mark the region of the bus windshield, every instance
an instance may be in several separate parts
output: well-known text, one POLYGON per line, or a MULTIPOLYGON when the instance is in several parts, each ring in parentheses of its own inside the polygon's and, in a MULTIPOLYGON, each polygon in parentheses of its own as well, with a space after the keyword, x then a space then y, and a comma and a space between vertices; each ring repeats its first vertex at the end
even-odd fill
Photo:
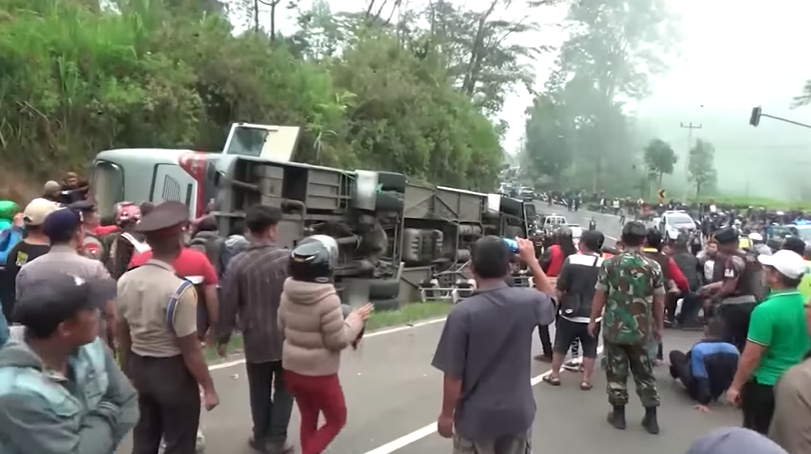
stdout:
POLYGON ((115 205, 123 200, 123 173, 120 167, 115 164, 105 161, 98 161, 95 165, 91 186, 100 218, 107 218, 115 215, 115 205))
POLYGON ((265 143, 270 132, 266 129, 241 127, 236 127, 232 129, 232 133, 223 154, 234 155, 238 155, 254 157, 260 157, 265 143))

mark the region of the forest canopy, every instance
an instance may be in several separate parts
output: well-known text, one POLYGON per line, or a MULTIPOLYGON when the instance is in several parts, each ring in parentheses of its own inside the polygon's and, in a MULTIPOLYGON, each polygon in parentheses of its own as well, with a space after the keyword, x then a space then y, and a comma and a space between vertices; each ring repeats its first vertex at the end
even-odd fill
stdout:
POLYGON ((634 197, 650 197, 662 182, 662 174, 672 174, 675 159, 669 145, 660 140, 651 148, 649 142, 655 138, 642 136, 636 125, 636 117, 630 105, 650 95, 652 81, 665 73, 673 59, 678 43, 678 24, 668 7, 668 0, 581 0, 568 5, 566 20, 569 36, 561 46, 552 72, 542 92, 527 110, 522 166, 527 172, 551 187, 567 190, 605 191, 615 196, 634 197))
POLYGON ((6 164, 36 177, 53 176, 54 171, 85 166, 99 150, 128 147, 186 148, 209 151, 220 151, 232 121, 302 126, 306 132, 298 158, 306 162, 348 168, 382 169, 403 172, 412 178, 464 188, 492 190, 504 157, 500 141, 506 126, 490 120, 500 111, 507 93, 535 82, 527 63, 544 48, 537 46, 520 46, 507 39, 538 28, 529 18, 516 23, 500 19, 496 12, 516 2, 494 0, 489 9, 472 10, 441 1, 431 3, 421 10, 405 9, 400 2, 370 2, 364 11, 334 14, 326 1, 315 1, 308 10, 299 10, 296 2, 261 1, 271 9, 270 23, 261 18, 255 1, 129 0, 0 0, 0 152, 6 164), (276 8, 295 12, 299 24, 293 31, 278 28, 276 8), (238 34, 228 13, 248 19, 238 34))

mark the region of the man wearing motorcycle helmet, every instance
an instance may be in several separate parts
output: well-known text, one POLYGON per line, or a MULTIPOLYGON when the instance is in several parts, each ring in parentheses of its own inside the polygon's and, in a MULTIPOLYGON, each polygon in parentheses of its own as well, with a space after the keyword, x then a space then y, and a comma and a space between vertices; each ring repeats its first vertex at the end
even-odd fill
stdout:
POLYGON ((280 305, 278 320, 284 334, 282 357, 285 381, 289 390, 294 396, 301 414, 301 445, 303 454, 317 454, 323 452, 345 425, 347 416, 345 401, 338 377, 341 351, 358 341, 366 321, 372 310, 372 304, 368 303, 351 311, 344 317, 340 299, 333 284, 333 274, 338 258, 338 247, 334 238, 324 235, 315 235, 302 241, 292 252, 289 264, 290 276, 285 282, 280 305), (318 427, 320 413, 324 414, 326 422, 322 427, 318 427))
POLYGON ((131 261, 140 254, 139 250, 144 250, 142 245, 144 238, 142 234, 134 232, 135 226, 142 216, 140 207, 131 202, 121 202, 115 206, 115 225, 112 233, 104 237, 103 243, 105 247, 100 259, 108 268, 113 278, 118 279, 128 268, 131 261))

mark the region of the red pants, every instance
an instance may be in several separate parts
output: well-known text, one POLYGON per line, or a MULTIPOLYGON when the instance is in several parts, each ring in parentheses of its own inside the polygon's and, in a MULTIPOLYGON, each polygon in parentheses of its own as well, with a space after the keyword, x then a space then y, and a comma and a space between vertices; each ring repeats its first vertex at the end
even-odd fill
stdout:
POLYGON ((287 388, 294 397, 300 412, 301 420, 300 438, 302 454, 321 454, 334 439, 346 424, 347 416, 347 411, 343 393, 337 374, 326 376, 306 376, 285 370, 284 377, 287 388), (322 427, 318 427, 320 413, 324 413, 325 423, 322 427))

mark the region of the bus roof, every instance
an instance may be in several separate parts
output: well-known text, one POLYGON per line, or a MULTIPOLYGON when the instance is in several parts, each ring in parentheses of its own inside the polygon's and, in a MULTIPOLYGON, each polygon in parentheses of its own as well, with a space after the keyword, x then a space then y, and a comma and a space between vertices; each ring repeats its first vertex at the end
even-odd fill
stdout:
POLYGON ((193 151, 195 150, 181 149, 143 148, 122 148, 102 151, 98 153, 94 161, 103 160, 113 161, 111 162, 126 160, 146 160, 156 162, 164 162, 177 164, 180 157, 187 153, 194 153, 207 155, 212 153, 193 151))

